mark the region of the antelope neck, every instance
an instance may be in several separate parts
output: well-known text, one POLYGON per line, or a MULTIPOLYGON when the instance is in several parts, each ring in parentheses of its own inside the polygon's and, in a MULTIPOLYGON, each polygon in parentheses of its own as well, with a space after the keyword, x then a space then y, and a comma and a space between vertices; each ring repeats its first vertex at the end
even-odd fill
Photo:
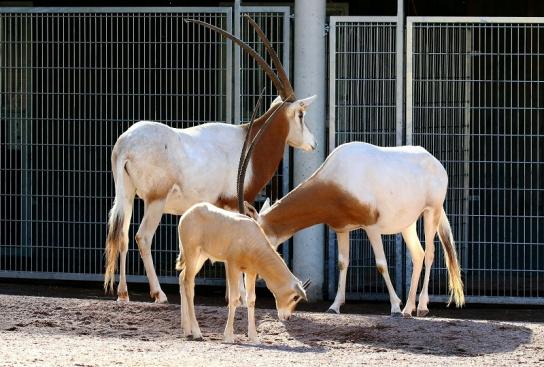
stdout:
POLYGON ((379 217, 379 212, 369 204, 361 202, 347 191, 334 182, 320 180, 314 176, 304 182, 277 202, 267 211, 261 214, 260 223, 267 236, 283 241, 291 237, 299 230, 318 224, 326 224, 339 231, 350 226, 368 226, 376 223, 379 217))
MULTIPOLYGON (((277 169, 279 164, 283 157, 286 142, 289 131, 289 126, 285 111, 285 107, 280 107, 284 111, 278 111, 257 143, 251 157, 250 162, 252 169, 252 175, 251 180, 244 185, 244 196, 248 202, 253 202, 256 196, 272 177, 277 169)), ((275 109, 273 108, 256 120, 252 129, 250 137, 250 142, 275 109)), ((244 128, 248 129, 247 124, 244 128)))
POLYGON ((255 255, 253 261, 255 269, 258 269, 258 274, 264 279, 271 290, 286 284, 286 279, 291 279, 291 273, 285 263, 274 249, 268 243, 267 247, 254 252, 255 255))

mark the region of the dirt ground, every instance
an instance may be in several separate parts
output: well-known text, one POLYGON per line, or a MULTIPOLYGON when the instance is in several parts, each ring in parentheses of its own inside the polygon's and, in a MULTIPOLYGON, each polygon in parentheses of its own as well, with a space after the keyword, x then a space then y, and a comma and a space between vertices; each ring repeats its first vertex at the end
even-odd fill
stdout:
POLYGON ((201 342, 183 339, 180 328, 180 309, 178 304, 158 305, 147 302, 133 302, 120 304, 113 300, 42 297, 0 294, 0 366, 127 366, 188 365, 192 366, 233 365, 359 365, 363 364, 398 365, 544 365, 544 324, 535 322, 488 321, 440 318, 411 319, 393 318, 386 315, 372 315, 350 314, 334 315, 318 312, 297 312, 291 320, 283 323, 278 321, 275 309, 258 309, 256 313, 261 344, 250 344, 245 335, 247 330, 245 309, 238 309, 235 326, 236 344, 223 344, 221 340, 226 318, 226 306, 197 306, 197 315, 205 340, 201 342))

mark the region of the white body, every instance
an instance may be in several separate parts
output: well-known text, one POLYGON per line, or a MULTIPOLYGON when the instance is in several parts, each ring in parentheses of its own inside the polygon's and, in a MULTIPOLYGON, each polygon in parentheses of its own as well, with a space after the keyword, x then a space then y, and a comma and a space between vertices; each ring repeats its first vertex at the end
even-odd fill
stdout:
MULTIPOLYGON (((222 195, 230 197, 236 197, 236 169, 245 137, 244 131, 238 126, 220 123, 211 123, 184 129, 177 129, 155 122, 141 121, 129 128, 118 140, 119 149, 125 157, 126 167, 138 196, 143 198, 166 185, 168 189, 176 188, 170 191, 165 199, 163 213, 180 215, 197 202, 214 202, 222 195)), ((250 165, 247 175, 250 180, 252 174, 250 165)))
POLYGON ((337 148, 328 158, 327 162, 317 174, 319 178, 333 182, 344 190, 355 196, 360 201, 380 210, 378 220, 375 224, 368 226, 362 226, 357 224, 336 230, 350 231, 362 227, 366 230, 383 234, 396 234, 416 221, 424 210, 444 201, 446 195, 448 180, 447 173, 439 161, 427 152, 424 148, 417 146, 408 146, 384 148, 364 143, 348 143, 337 148))

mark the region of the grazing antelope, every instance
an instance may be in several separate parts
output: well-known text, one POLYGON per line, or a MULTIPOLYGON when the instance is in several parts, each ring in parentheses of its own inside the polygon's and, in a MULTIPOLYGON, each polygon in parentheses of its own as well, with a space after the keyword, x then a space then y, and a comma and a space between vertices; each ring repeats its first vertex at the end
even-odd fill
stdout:
POLYGON ((182 305, 181 310, 183 334, 198 339, 202 338, 194 310, 194 293, 195 277, 207 259, 224 262, 228 281, 228 318, 224 334, 224 342, 234 342, 233 327, 235 311, 240 302, 239 284, 242 273, 245 273, 245 284, 247 295, 248 325, 248 338, 254 342, 258 341, 255 323, 255 283, 257 274, 265 280, 267 286, 274 296, 279 320, 288 320, 300 299, 306 300, 305 286, 291 273, 283 260, 271 245, 259 225, 252 219, 244 215, 218 208, 208 203, 200 203, 193 206, 182 215, 179 225, 179 239, 180 253, 175 268, 181 272, 179 278, 182 305))
POLYGON ((328 225, 336 232, 338 241, 338 266, 340 272, 337 295, 329 310, 338 313, 345 300, 346 275, 349 262, 349 231, 361 228, 366 231, 375 255, 377 268, 382 275, 389 291, 392 315, 401 315, 401 302, 394 289, 390 279, 381 238, 381 234, 395 234, 401 232, 412 258, 413 270, 408 298, 402 314, 409 317, 415 309, 417 286, 424 261, 425 263, 425 276, 417 310, 417 316, 425 316, 428 312, 428 287, 431 268, 434 257, 434 238, 437 231, 442 244, 449 277, 450 303, 453 299, 458 307, 464 304, 463 285, 450 225, 443 208, 448 182, 447 173, 441 163, 422 147, 412 146, 384 148, 360 142, 354 142, 338 146, 312 176, 270 207, 266 203, 258 214, 251 205, 246 203, 247 209, 262 227, 272 244, 276 247, 300 230, 313 225, 323 223, 328 225), (420 244, 416 231, 416 222, 423 213, 426 251, 420 244))
MULTIPOLYGON (((226 209, 234 209, 236 205, 236 168, 244 140, 248 134, 248 125, 235 125, 216 123, 209 123, 186 129, 174 129, 157 122, 141 121, 132 126, 118 138, 112 153, 112 169, 115 185, 115 201, 109 215, 108 230, 106 245, 106 265, 104 289, 112 291, 117 263, 120 254, 120 276, 117 292, 119 301, 129 301, 126 279, 126 257, 128 250, 128 233, 135 194, 144 199, 144 216, 135 237, 150 285, 150 295, 157 302, 166 302, 167 298, 161 288, 154 268, 151 252, 152 239, 163 213, 180 215, 197 202, 209 202, 226 209)), ((263 132, 260 145, 256 148, 249 166, 248 179, 243 189, 247 199, 251 202, 272 177, 282 159, 286 144, 307 151, 315 150, 316 140, 304 121, 305 112, 316 96, 297 100, 285 71, 264 33, 252 19, 247 17, 264 44, 278 73, 278 76, 260 55, 239 39, 217 27, 195 20, 189 21, 209 28, 232 40, 252 56, 272 81, 280 96, 273 102, 267 112, 254 122, 258 129, 270 117, 268 128, 263 132)))
MULTIPOLYGON (((194 310, 194 279, 207 259, 224 262, 226 271, 228 292, 228 317, 223 340, 230 343, 234 342, 233 325, 236 308, 240 305, 239 282, 245 272, 245 286, 247 293, 248 325, 248 337, 253 343, 258 340, 255 323, 255 284, 257 273, 263 278, 274 296, 279 319, 288 320, 300 300, 306 298, 305 288, 309 285, 309 281, 303 284, 291 273, 283 260, 271 245, 262 229, 255 221, 244 214, 243 183, 247 166, 246 157, 251 156, 252 151, 266 127, 267 121, 264 127, 259 128, 250 147, 247 149, 248 135, 244 142, 239 163, 237 183, 237 191, 239 195, 238 208, 241 213, 234 213, 217 207, 209 203, 195 204, 182 215, 178 228, 180 253, 176 263, 176 269, 181 272, 179 278, 181 301, 182 305, 181 310, 182 327, 184 335, 198 339, 202 338, 194 310)), ((254 115, 248 128, 250 132, 254 122, 254 115)), ((258 109, 262 97, 262 93, 254 112, 258 109)))

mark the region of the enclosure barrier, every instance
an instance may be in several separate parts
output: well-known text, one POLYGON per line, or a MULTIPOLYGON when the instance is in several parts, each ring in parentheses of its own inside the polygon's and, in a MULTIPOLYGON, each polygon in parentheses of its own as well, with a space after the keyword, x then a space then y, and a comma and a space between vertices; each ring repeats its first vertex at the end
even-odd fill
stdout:
MULTIPOLYGON (((241 15, 248 12, 264 28, 287 70, 289 66, 290 13, 288 7, 236 7, 187 9, 181 8, 0 8, 0 277, 52 278, 82 280, 102 280, 106 216, 114 198, 110 164, 111 149, 117 137, 134 122, 143 119, 160 121, 175 127, 191 127, 207 121, 238 123, 247 119, 261 87, 266 86, 267 105, 276 93, 252 60, 214 33, 183 23, 183 17, 199 18, 239 35, 270 61, 241 15)), ((455 233, 468 302, 519 303, 544 304, 543 166, 542 133, 544 98, 544 21, 540 18, 408 18, 406 28, 406 120, 399 123, 397 115, 404 102, 398 98, 397 79, 404 63, 397 39, 396 17, 330 17, 330 49, 329 148, 350 141, 364 141, 388 147, 405 143, 424 146, 444 164, 451 180, 445 206, 455 233)), ((360 231, 353 233, 347 289, 348 298, 387 298, 385 285, 375 269, 373 253, 364 234, 360 231)), ((176 217, 165 215, 155 236, 153 258, 161 282, 177 283, 173 265, 177 252, 176 217)), ((398 237, 387 236, 384 241, 390 274, 400 294, 405 287, 412 265, 398 237)), ((439 242, 430 287, 433 300, 445 299, 447 280, 439 242)), ((289 189, 288 160, 284 160, 282 168, 258 199, 282 196, 289 189)), ((137 250, 131 241, 128 264, 129 281, 146 281, 137 250)), ((329 295, 333 296, 336 288, 336 242, 333 234, 328 241, 329 295)), ((198 282, 212 284, 223 283, 222 268, 206 266, 198 282)), ((130 235, 131 240, 143 214, 143 203, 136 201, 130 235)))
MULTIPOLYGON (((236 123, 242 121, 254 104, 245 97, 240 105, 239 91, 233 95, 233 69, 238 71, 236 83, 247 96, 258 94, 264 84, 258 69, 247 61, 233 67, 233 45, 214 33, 182 20, 187 17, 202 20, 232 32, 233 16, 232 9, 223 7, 211 8, 0 8, 0 276, 45 279, 102 280, 107 214, 113 202, 114 190, 110 160, 112 146, 120 134, 137 120, 155 120, 181 129, 210 121, 231 123, 237 110, 236 123)), ((152 254, 159 279, 164 283, 177 283, 174 265, 178 250, 176 216, 164 215, 154 239, 152 254)), ((288 59, 288 7, 250 9, 284 59, 288 59)), ((127 272, 129 281, 146 281, 143 265, 133 239, 143 214, 143 203, 136 199, 131 229, 127 272)), ((223 267, 206 265, 198 280, 202 284, 220 284, 224 282, 223 267)), ((282 196, 288 179, 288 165, 282 176, 276 176, 266 192, 272 197, 282 196)), ((267 97, 275 91, 268 84, 267 97)), ((246 31, 242 38, 254 36, 246 31)))
MULTIPOLYGON (((407 26, 407 144, 424 146, 443 163, 449 173, 449 182, 446 208, 454 233, 461 262, 467 302, 518 303, 544 303, 544 236, 543 197, 544 153, 542 149, 544 122, 544 18, 412 18, 408 17, 407 26)), ((434 272, 431 276, 430 294, 447 294, 447 279, 440 246, 437 242, 434 272)))

